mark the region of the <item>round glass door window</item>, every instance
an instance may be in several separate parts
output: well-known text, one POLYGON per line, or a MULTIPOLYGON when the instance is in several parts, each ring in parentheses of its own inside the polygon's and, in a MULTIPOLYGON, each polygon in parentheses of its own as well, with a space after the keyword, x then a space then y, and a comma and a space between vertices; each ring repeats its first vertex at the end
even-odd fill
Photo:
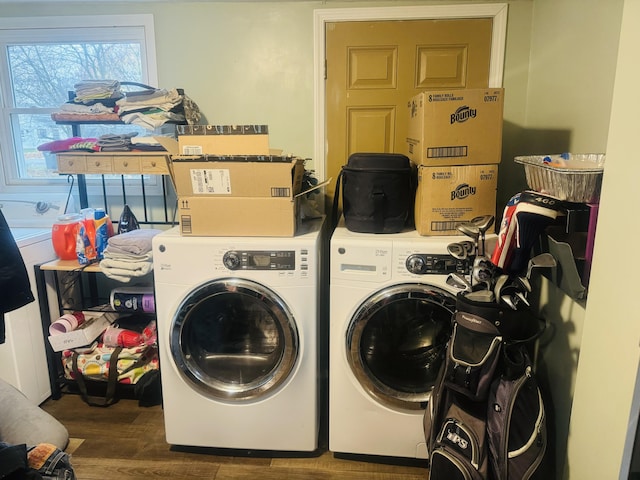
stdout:
POLYGON ((278 388, 287 379, 294 367, 298 356, 298 334, 293 316, 282 299, 271 290, 255 282, 234 278, 217 280, 203 284, 190 293, 180 306, 173 320, 170 342, 171 354, 181 374, 197 389, 206 396, 232 401, 253 399, 264 395, 278 388))
POLYGON ((351 319, 346 336, 347 357, 353 373, 366 391, 382 403, 411 410, 423 408, 428 400, 446 353, 446 345, 452 331, 452 318, 455 308, 455 298, 445 291, 432 286, 421 284, 400 284, 382 290, 369 297, 359 308, 351 319))

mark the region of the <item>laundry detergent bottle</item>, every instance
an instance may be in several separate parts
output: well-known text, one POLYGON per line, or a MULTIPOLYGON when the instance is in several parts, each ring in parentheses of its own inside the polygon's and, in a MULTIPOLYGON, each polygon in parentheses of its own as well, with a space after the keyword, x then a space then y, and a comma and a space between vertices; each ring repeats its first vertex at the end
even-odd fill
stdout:
POLYGON ((79 214, 66 214, 58 217, 56 222, 52 227, 52 242, 54 250, 59 259, 64 260, 77 260, 76 245, 76 241, 78 233, 83 217, 79 214))

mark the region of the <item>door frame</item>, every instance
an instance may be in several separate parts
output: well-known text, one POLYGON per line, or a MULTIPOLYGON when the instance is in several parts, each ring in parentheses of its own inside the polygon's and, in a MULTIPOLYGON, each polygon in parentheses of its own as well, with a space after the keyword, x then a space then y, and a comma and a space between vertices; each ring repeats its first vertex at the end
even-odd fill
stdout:
POLYGON ((493 4, 412 6, 323 9, 314 10, 314 169, 318 179, 326 181, 326 156, 325 68, 326 48, 325 27, 327 22, 439 19, 492 18, 493 22, 489 82, 489 88, 502 87, 506 38, 507 14, 508 7, 506 3, 497 3, 493 4))

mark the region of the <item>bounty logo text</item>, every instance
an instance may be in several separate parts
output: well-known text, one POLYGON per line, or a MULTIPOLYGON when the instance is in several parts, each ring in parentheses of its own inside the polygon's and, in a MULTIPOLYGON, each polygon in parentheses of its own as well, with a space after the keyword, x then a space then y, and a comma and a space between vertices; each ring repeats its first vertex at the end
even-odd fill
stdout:
POLYGON ((457 122, 460 123, 464 122, 471 118, 475 118, 477 114, 477 110, 473 109, 468 106, 460 106, 450 117, 450 123, 453 124, 457 122))
POLYGON ((461 184, 456 187, 451 193, 451 200, 462 199, 466 198, 472 195, 475 195, 476 191, 476 187, 471 186, 467 184, 461 184))

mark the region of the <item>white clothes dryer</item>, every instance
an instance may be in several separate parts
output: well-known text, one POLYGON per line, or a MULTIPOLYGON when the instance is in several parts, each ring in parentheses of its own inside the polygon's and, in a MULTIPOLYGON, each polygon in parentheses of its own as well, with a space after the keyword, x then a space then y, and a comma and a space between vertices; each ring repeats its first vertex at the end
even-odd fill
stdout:
POLYGON ((290 238, 260 237, 184 237, 174 228, 153 237, 154 280, 166 440, 172 445, 254 450, 310 452, 318 448, 319 422, 318 347, 321 232, 322 220, 307 222, 307 231, 290 238))
POLYGON ((447 253, 447 245, 465 238, 458 236, 424 237, 413 231, 391 234, 367 234, 350 232, 340 224, 331 237, 330 253, 329 449, 335 453, 413 458, 427 458, 423 427, 423 414, 445 353, 446 343, 449 339, 457 289, 445 282, 450 272, 463 273, 468 267, 468 260, 457 260, 447 253))

